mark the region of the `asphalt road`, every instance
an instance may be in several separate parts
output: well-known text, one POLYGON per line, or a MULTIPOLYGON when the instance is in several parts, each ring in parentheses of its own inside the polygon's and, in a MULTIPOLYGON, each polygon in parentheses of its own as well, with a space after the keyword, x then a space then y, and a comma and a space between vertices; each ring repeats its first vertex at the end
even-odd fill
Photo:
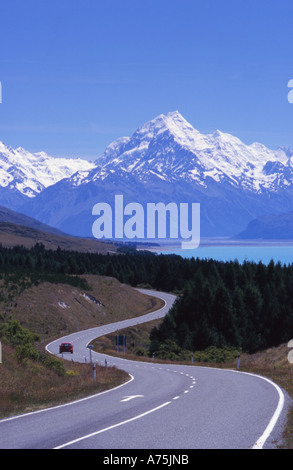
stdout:
MULTIPOLYGON (((192 366, 164 365, 154 362, 149 363, 126 360, 103 355, 92 352, 92 359, 101 364, 115 365, 130 373, 129 381, 123 385, 111 390, 68 404, 3 420, 0 421, 0 448, 7 449, 247 449, 275 448, 281 437, 287 409, 287 398, 279 387, 266 378, 236 371, 192 366)), ((99 336, 148 320, 165 315, 176 298, 167 294, 144 291, 163 297, 166 303, 164 308, 145 317, 141 317, 73 334, 52 343, 47 347, 51 353, 58 354, 60 341, 66 340, 74 343, 74 354, 63 355, 67 358, 82 362, 89 359, 88 343, 99 336)))

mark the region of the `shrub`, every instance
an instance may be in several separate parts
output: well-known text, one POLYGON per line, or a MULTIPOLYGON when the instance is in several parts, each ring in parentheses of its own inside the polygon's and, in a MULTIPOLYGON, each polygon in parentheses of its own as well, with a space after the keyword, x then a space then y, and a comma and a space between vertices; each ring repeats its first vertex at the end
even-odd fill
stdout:
POLYGON ((42 363, 46 367, 61 375, 64 375, 66 371, 62 362, 57 358, 48 354, 38 351, 35 346, 34 343, 40 339, 38 335, 27 329, 22 326, 19 321, 11 318, 8 322, 3 322, 0 326, 0 336, 5 342, 15 346, 15 350, 18 361, 24 361, 28 359, 33 361, 42 363))
POLYGON ((39 354, 35 347, 31 344, 21 344, 16 347, 16 356, 19 362, 25 359, 30 359, 36 362, 39 358, 39 354))
POLYGON ((135 352, 136 356, 142 357, 147 356, 147 350, 146 352, 145 348, 141 347, 137 347, 134 352, 135 352))
POLYGON ((5 323, 0 324, 0 337, 5 339, 6 341, 15 346, 20 345, 24 345, 28 344, 33 343, 40 340, 39 335, 23 327, 18 320, 12 318, 7 322, 3 322, 5 323))
POLYGON ((156 357, 167 360, 167 359, 172 360, 177 360, 180 358, 181 348, 173 341, 168 339, 165 342, 161 344, 159 348, 155 353, 156 357))
POLYGON ((198 351, 194 353, 194 360, 198 362, 212 362, 221 363, 230 361, 234 359, 238 356, 239 352, 237 349, 230 347, 224 347, 220 348, 213 346, 211 346, 202 351, 198 351))
POLYGON ((66 371, 66 370, 61 360, 49 354, 43 353, 39 353, 39 361, 46 367, 60 375, 65 375, 66 371))

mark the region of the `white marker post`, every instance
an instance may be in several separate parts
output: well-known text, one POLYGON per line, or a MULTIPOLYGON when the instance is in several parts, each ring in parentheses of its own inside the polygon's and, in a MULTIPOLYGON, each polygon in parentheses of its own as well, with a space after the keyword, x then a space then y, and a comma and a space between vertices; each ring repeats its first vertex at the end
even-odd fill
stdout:
POLYGON ((237 369, 239 369, 240 363, 240 352, 238 353, 237 362, 237 369))
POLYGON ((90 363, 92 363, 92 354, 91 350, 92 350, 94 346, 92 345, 88 345, 87 348, 89 349, 90 357, 90 363))

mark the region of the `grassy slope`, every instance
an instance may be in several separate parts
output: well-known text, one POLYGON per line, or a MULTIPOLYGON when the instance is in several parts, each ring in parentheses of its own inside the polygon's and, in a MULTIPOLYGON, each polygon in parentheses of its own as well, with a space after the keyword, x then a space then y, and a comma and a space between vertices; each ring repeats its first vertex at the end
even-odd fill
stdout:
MULTIPOLYGON (((11 316, 20 321, 23 327, 28 328, 40 334, 42 342, 36 346, 42 351, 50 340, 72 332, 140 315, 160 307, 161 303, 148 296, 144 296, 134 289, 120 283, 116 279, 90 275, 85 277, 91 289, 87 291, 83 289, 64 284, 57 284, 45 283, 30 287, 17 294, 16 288, 14 299, 0 303, 0 310, 6 322, 11 316), (63 308, 58 304, 63 302, 63 308)), ((3 361, 0 365, 0 418, 11 414, 20 413, 70 400, 104 390, 124 382, 129 378, 126 373, 115 368, 109 368, 97 367, 97 380, 93 383, 91 367, 87 364, 79 364, 64 360, 66 374, 61 376, 40 364, 27 359, 21 362, 17 360, 14 349, 3 341, 2 348, 2 357, 3 361)), ((8 288, 0 280, 0 292, 8 288)))
POLYGON ((81 252, 100 253, 105 254, 109 252, 115 252, 116 248, 114 245, 105 243, 97 240, 85 238, 79 238, 63 235, 59 235, 16 224, 14 224, 7 222, 0 222, 0 243, 6 247, 12 247, 18 245, 22 245, 27 248, 31 248, 37 243, 41 243, 48 249, 57 249, 59 247, 65 250, 71 250, 81 252))
POLYGON ((0 304, 0 311, 5 312, 5 319, 11 315, 16 319, 20 320, 23 326, 39 333, 43 339, 55 338, 72 332, 97 326, 140 315, 149 312, 157 301, 143 295, 128 285, 122 284, 114 278, 91 275, 78 276, 86 279, 91 289, 87 290, 64 284, 58 284, 44 283, 27 288, 6 305, 0 304))
POLYGON ((116 386, 128 380, 128 375, 114 367, 110 367, 106 369, 100 366, 96 366, 96 381, 93 383, 91 364, 80 364, 65 360, 62 361, 66 370, 66 375, 61 375, 43 366, 43 365, 30 360, 26 360, 19 362, 16 358, 14 349, 10 346, 4 343, 2 345, 2 352, 3 362, 0 366, 0 419, 8 416, 25 413, 60 404, 103 391, 116 386))

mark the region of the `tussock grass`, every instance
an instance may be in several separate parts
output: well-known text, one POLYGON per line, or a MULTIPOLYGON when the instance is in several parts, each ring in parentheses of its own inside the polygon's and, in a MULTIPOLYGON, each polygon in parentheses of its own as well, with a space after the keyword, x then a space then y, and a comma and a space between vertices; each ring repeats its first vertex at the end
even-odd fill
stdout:
POLYGON ((0 364, 0 418, 33 411, 44 408, 64 403, 109 389, 121 384, 129 379, 128 374, 114 367, 108 367, 96 366, 96 381, 93 380, 92 364, 82 364, 60 359, 65 369, 65 374, 59 374, 55 371, 49 369, 39 363, 28 359, 21 361, 18 360, 14 348, 9 345, 4 343, 2 346, 2 364, 0 364))
POLYGON ((11 279, 7 283, 0 279, 0 312, 6 322, 10 316, 20 321, 23 326, 38 333, 43 340, 52 339, 77 331, 141 315, 160 307, 160 301, 143 295, 132 287, 121 283, 116 278, 94 275, 82 275, 78 277, 88 288, 61 283, 43 282, 31 285, 28 278, 23 288, 11 279), (11 294, 7 301, 8 289, 11 294), (95 298, 96 302, 91 300, 95 298))
MULTIPOLYGON (((86 289, 66 284, 44 282, 36 285, 31 285, 28 278, 28 286, 18 286, 11 278, 7 283, 0 279, 0 291, 3 295, 3 299, 0 298, 0 325, 9 322, 11 317, 23 327, 38 334, 40 339, 35 346, 38 352, 44 354, 45 344, 55 338, 76 331, 148 313, 161 307, 163 302, 158 299, 143 295, 131 287, 123 284, 113 278, 93 275, 80 276, 90 288, 86 289), (8 303, 6 294, 8 290, 13 293, 8 303), (60 306, 58 302, 66 304, 66 308, 60 306)), ((44 360, 34 359, 31 348, 20 355, 20 346, 0 337, 2 344, 2 364, 0 364, 0 418, 62 403, 112 388, 128 380, 129 375, 115 367, 103 367, 96 364, 96 381, 93 381, 92 365, 75 363, 71 361, 59 359, 60 367, 49 368, 44 360)))

